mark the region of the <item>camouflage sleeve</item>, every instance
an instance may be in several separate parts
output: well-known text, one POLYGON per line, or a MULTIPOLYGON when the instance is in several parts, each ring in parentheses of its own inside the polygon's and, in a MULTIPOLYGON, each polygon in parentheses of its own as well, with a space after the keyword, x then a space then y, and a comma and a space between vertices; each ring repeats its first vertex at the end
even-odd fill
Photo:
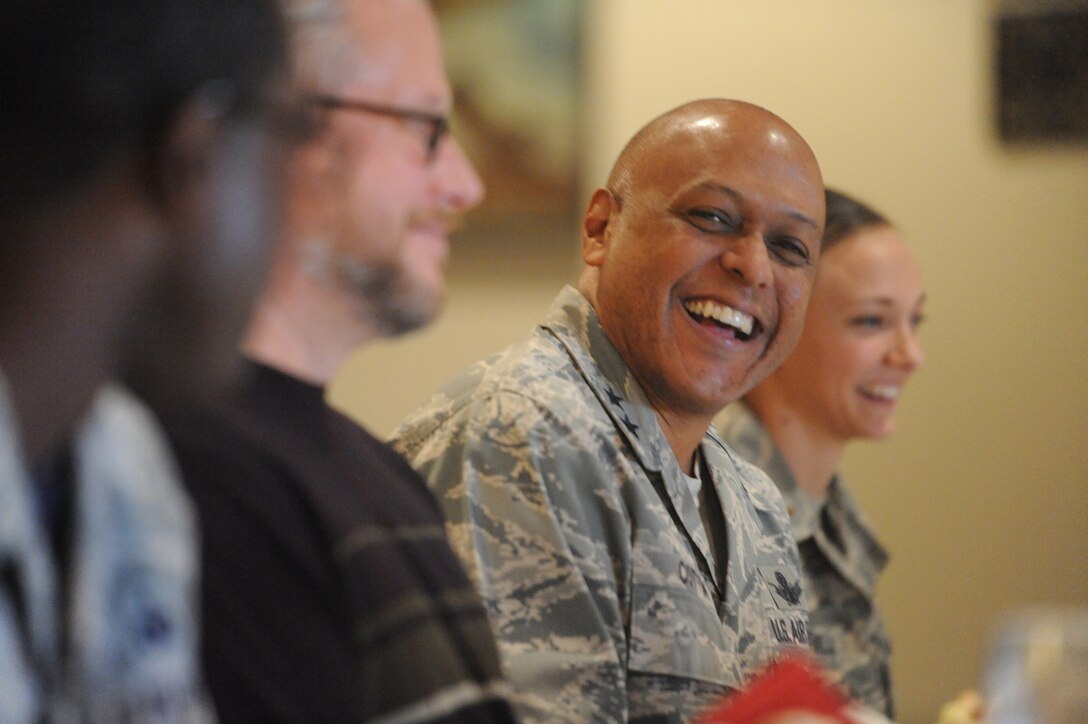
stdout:
POLYGON ((415 451, 413 462, 440 498, 449 521, 451 540, 483 595, 496 633, 506 672, 517 692, 517 706, 525 721, 623 721, 627 720, 625 619, 630 564, 629 522, 617 496, 616 466, 608 465, 610 441, 596 440, 577 415, 557 415, 515 392, 503 392, 476 401, 453 417, 415 451))

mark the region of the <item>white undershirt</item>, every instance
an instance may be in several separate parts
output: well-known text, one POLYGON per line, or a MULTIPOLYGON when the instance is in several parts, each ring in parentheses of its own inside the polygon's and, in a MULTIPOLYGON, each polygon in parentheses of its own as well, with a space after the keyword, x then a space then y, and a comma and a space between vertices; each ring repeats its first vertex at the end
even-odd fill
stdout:
POLYGON ((693 469, 696 475, 692 476, 682 473, 692 495, 696 501, 701 520, 706 534, 713 559, 712 563, 720 579, 724 582, 727 557, 725 527, 721 507, 702 458, 701 450, 697 448, 694 456, 693 469))

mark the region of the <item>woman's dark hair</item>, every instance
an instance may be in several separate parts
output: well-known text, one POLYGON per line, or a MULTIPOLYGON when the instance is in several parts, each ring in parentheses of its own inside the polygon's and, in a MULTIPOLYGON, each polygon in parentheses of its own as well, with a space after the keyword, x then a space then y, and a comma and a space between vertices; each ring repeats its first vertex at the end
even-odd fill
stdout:
POLYGON ((286 70, 286 30, 275 0, 6 0, 0 6, 0 183, 0 214, 8 218, 70 193, 94 177, 108 160, 122 153, 153 146, 180 108, 200 89, 214 80, 229 91, 231 113, 243 113, 255 109, 272 74, 286 70))
POLYGON ((834 189, 829 188, 825 190, 826 210, 826 218, 821 250, 825 252, 839 241, 864 228, 890 225, 889 221, 881 214, 860 201, 834 189))

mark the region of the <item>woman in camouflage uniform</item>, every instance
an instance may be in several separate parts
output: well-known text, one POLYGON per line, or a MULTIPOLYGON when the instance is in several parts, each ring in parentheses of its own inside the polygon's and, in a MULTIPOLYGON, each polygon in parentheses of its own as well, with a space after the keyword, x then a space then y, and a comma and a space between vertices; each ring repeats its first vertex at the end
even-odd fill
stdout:
POLYGON ((889 558, 846 489, 838 472, 847 443, 855 439, 881 440, 893 432, 898 394, 924 359, 917 333, 925 298, 918 266, 901 235, 883 216, 843 193, 826 191, 827 218, 818 272, 800 341, 791 356, 748 395, 725 411, 720 427, 724 440, 745 458, 764 469, 783 493, 801 554, 810 613, 810 635, 812 646, 851 698, 893 716, 889 637, 874 600, 875 581, 889 558))

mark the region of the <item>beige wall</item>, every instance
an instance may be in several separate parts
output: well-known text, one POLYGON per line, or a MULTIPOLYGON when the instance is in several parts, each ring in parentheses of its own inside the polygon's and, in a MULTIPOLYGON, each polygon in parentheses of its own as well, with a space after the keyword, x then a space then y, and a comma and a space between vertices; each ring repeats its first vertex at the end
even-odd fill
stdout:
MULTIPOLYGON (((940 702, 978 681, 988 635, 1002 613, 1029 602, 1088 603, 1088 208, 1088 147, 1007 149, 996 141, 990 124, 989 1, 972 0, 596 0, 589 3, 586 186, 598 184, 625 139, 651 116, 694 96, 731 96, 758 102, 788 119, 809 139, 821 160, 827 182, 860 194, 895 219, 916 247, 931 299, 923 337, 929 358, 902 402, 898 434, 886 444, 859 444, 848 456, 845 474, 895 556, 879 592, 896 644, 896 670, 902 722, 932 722, 940 702)), ((488 256, 477 249, 455 269, 450 307, 437 327, 408 339, 363 351, 334 384, 331 398, 382 433, 463 365, 523 335, 575 268, 573 232, 569 258, 533 259, 496 246, 488 256)))

